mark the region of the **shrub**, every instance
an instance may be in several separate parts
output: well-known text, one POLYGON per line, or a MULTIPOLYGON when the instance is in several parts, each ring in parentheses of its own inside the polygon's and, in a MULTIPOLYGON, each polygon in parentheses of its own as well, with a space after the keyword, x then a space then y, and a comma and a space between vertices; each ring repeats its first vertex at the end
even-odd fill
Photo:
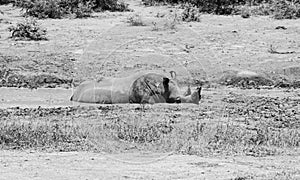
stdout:
POLYGON ((12 2, 12 0, 0 0, 0 5, 8 4, 12 2))
POLYGON ((139 14, 135 14, 133 15, 128 17, 127 22, 132 26, 144 26, 145 25, 142 20, 141 16, 139 14))
POLYGON ((245 7, 242 8, 240 12, 242 18, 249 18, 251 15, 250 11, 252 11, 250 9, 245 6, 245 7))
POLYGON ((33 40, 37 41, 42 40, 47 40, 46 35, 47 32, 46 29, 41 28, 35 19, 26 19, 25 22, 19 23, 15 26, 10 27, 8 31, 12 32, 12 36, 11 37, 16 40, 33 40))
POLYGON ((173 0, 142 0, 143 4, 147 6, 152 6, 160 4, 167 4, 167 3, 171 4, 178 3, 178 0, 177 1, 173 0))
POLYGON ((225 0, 199 0, 201 1, 194 0, 193 3, 195 5, 200 8, 200 10, 201 12, 219 14, 219 15, 224 14, 228 15, 229 14, 233 14, 231 13, 235 10, 236 6, 240 4, 240 2, 239 1, 225 0))
POLYGON ((76 15, 74 16, 78 18, 89 17, 92 12, 92 9, 90 4, 87 4, 79 3, 77 7, 72 9, 72 14, 76 15))
POLYGON ((189 4, 185 6, 184 11, 183 11, 181 16, 183 21, 189 22, 191 21, 195 21, 200 22, 200 12, 198 7, 197 9, 197 7, 190 4, 189 4))
POLYGON ((128 4, 124 3, 123 1, 119 2, 117 1, 119 0, 85 0, 88 1, 92 1, 94 5, 93 8, 94 9, 100 9, 101 11, 105 10, 114 11, 121 11, 121 12, 125 11, 129 11, 128 4))
POLYGON ((118 0, 15 0, 14 5, 21 8, 25 11, 25 15, 31 16, 39 18, 62 18, 66 16, 73 15, 77 18, 87 17, 91 14, 93 10, 99 10, 104 11, 102 10, 119 11, 128 11, 128 5, 123 2, 118 2, 118 0))
POLYGON ((92 4, 83 0, 73 0, 75 1, 67 0, 16 0, 14 4, 15 6, 20 7, 24 10, 25 10, 25 15, 31 16, 39 18, 61 18, 67 15, 73 14, 77 17, 84 17, 89 16, 89 15, 92 11, 92 4))
POLYGON ((177 29, 177 25, 180 23, 181 19, 180 15, 177 14, 177 12, 172 12, 174 13, 169 13, 171 14, 167 15, 166 20, 164 24, 164 29, 175 30, 177 29))
POLYGON ((300 18, 300 1, 276 0, 273 1, 270 8, 272 16, 276 19, 291 19, 300 18))
POLYGON ((268 3, 263 3, 261 4, 260 4, 256 6, 249 7, 251 15, 256 15, 263 16, 270 15, 270 6, 272 6, 268 3))
POLYGON ((180 3, 184 4, 186 3, 191 4, 199 8, 200 12, 210 13, 221 14, 231 14, 234 10, 237 5, 244 4, 246 3, 246 0, 233 0, 235 1, 229 0, 143 0, 143 3, 147 5, 153 5, 157 3, 162 3, 175 4, 180 3))

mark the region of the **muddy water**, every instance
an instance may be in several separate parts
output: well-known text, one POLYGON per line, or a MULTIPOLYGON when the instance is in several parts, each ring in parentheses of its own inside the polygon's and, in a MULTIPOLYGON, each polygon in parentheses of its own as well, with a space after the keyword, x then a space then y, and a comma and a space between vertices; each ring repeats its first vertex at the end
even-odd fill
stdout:
POLYGON ((32 107, 32 108, 40 106, 43 107, 54 107, 71 106, 75 104, 69 100, 72 94, 72 90, 70 89, 56 89, 44 88, 36 89, 32 90, 23 88, 0 88, 0 108, 17 107, 32 107))
MULTIPOLYGON (((46 88, 41 88, 32 90, 24 88, 0 88, 0 108, 19 107, 25 108, 26 107, 36 108, 40 106, 45 108, 50 107, 55 107, 76 106, 80 105, 81 106, 90 105, 92 104, 78 103, 72 102, 69 100, 71 96, 73 91, 72 89, 46 88)), ((300 98, 300 89, 287 91, 283 89, 261 90, 244 90, 232 88, 222 88, 220 89, 204 89, 202 92, 202 97, 201 104, 209 103, 213 103, 220 102, 222 98, 227 96, 232 93, 249 96, 275 97, 287 97, 300 98)))

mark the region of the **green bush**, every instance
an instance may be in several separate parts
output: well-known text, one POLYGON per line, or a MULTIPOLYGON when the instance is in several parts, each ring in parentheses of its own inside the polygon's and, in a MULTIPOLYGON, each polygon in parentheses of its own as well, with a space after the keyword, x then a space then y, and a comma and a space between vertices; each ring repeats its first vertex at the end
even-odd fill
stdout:
POLYGON ((10 27, 8 31, 12 32, 12 36, 11 37, 16 40, 33 40, 37 41, 42 40, 47 40, 46 35, 47 32, 46 29, 41 28, 35 19, 26 19, 25 22, 19 23, 15 26, 10 27))

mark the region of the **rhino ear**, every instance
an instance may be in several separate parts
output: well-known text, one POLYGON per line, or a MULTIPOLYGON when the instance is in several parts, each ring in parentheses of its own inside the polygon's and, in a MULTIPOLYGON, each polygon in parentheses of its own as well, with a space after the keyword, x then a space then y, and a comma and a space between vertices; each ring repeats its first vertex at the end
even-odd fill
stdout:
POLYGON ((165 78, 164 76, 163 81, 164 86, 165 85, 168 85, 169 81, 170 81, 169 78, 165 78))
POLYGON ((172 79, 176 79, 176 75, 177 76, 175 71, 170 71, 170 74, 172 79))

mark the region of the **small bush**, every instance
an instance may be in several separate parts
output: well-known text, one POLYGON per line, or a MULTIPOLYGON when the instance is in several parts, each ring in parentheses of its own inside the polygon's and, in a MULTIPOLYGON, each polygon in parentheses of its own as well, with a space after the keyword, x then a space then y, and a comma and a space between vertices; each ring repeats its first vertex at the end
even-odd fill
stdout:
POLYGON ((92 12, 92 9, 90 4, 87 4, 79 3, 77 7, 72 10, 72 14, 74 14, 76 18, 80 18, 89 17, 92 12))
POLYGON ((165 30, 175 30, 177 29, 177 25, 180 24, 181 20, 181 14, 180 14, 176 11, 170 11, 170 13, 165 17, 165 21, 163 25, 165 30))
POLYGON ((42 40, 47 40, 46 35, 47 32, 46 29, 41 28, 35 19, 26 19, 25 22, 19 23, 15 26, 10 27, 8 31, 12 32, 12 36, 11 37, 16 40, 33 40, 37 41, 42 40))
POLYGON ((153 28, 152 26, 152 31, 158 31, 159 29, 157 25, 157 22, 152 22, 153 28))
POLYGON ((242 18, 249 18, 251 15, 251 11, 250 13, 251 10, 249 8, 245 7, 243 7, 240 13, 242 18))
POLYGON ((183 21, 189 22, 193 21, 200 22, 200 12, 198 7, 197 9, 197 7, 190 4, 189 4, 185 6, 184 11, 183 11, 181 16, 183 21))
POLYGON ((141 16, 139 14, 135 14, 133 15, 128 17, 127 22, 132 26, 144 26, 145 25, 142 20, 141 16))

